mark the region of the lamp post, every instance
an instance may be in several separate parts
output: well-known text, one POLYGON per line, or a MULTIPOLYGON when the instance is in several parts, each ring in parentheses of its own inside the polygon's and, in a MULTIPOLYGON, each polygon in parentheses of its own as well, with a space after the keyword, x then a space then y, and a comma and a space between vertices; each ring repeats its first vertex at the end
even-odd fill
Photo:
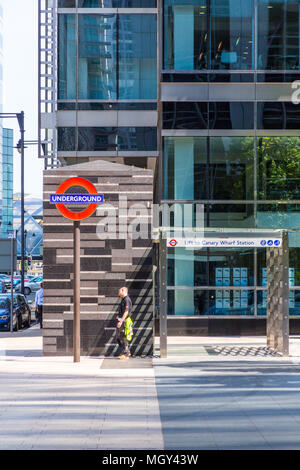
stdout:
POLYGON ((21 137, 17 146, 18 150, 21 155, 21 293, 24 294, 24 152, 25 146, 24 137, 25 133, 24 124, 24 110, 19 113, 0 113, 0 119, 15 118, 18 120, 19 128, 21 137))

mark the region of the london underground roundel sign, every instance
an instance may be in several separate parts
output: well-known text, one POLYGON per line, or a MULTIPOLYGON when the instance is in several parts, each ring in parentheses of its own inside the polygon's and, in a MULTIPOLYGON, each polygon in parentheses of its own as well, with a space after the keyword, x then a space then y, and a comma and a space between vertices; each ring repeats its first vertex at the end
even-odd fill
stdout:
POLYGON ((57 208, 62 215, 70 220, 77 221, 85 219, 91 216, 96 209, 98 204, 103 202, 103 195, 97 193, 97 190, 91 182, 81 177, 74 177, 64 181, 61 185, 60 185, 55 194, 50 196, 50 202, 55 203, 57 208), (75 212, 67 208, 65 205, 70 203, 89 204, 82 212, 75 212), (88 194, 65 194, 65 191, 73 186, 80 186, 88 191, 88 194))

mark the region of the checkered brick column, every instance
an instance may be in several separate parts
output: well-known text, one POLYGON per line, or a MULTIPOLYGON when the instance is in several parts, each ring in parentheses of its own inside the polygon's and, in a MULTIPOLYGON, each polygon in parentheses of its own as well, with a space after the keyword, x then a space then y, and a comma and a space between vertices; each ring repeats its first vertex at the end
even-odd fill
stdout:
POLYGON ((267 248, 267 267, 268 279, 267 286, 268 290, 267 297, 267 346, 288 357, 289 351, 289 274, 289 256, 288 233, 283 233, 282 247, 278 248, 267 248))

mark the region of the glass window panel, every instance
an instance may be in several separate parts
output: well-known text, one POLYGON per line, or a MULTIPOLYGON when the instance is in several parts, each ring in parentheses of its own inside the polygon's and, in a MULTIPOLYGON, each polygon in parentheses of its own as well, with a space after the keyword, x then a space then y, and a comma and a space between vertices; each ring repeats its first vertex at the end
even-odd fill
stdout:
POLYGON ((63 110, 76 110, 76 102, 72 103, 64 102, 66 103, 60 102, 59 103, 58 101, 57 106, 58 111, 63 110))
POLYGON ((208 103, 196 102, 167 102, 163 104, 163 127, 166 129, 207 129, 208 123, 208 103))
POLYGON ((164 5, 164 68, 171 70, 194 70, 207 68, 207 49, 208 45, 207 12, 207 4, 206 0, 165 0, 164 5))
POLYGON ((163 70, 162 75, 162 82, 182 82, 180 83, 187 82, 189 83, 194 82, 204 83, 208 82, 208 77, 209 77, 207 73, 193 73, 171 72, 164 72, 163 70))
POLYGON ((105 100, 116 99, 116 15, 79 15, 79 48, 78 71, 78 95, 79 99, 103 99, 105 100))
POLYGON ((208 251, 204 249, 198 250, 188 250, 184 248, 168 248, 167 253, 167 286, 187 286, 191 287, 196 286, 204 286, 208 285, 208 251))
POLYGON ((211 12, 210 16, 211 24, 211 69, 244 70, 254 69, 254 0, 223 0, 221 3, 220 0, 211 0, 211 12))
POLYGON ((212 204, 210 205, 205 205, 206 223, 208 227, 223 228, 255 228, 254 209, 254 204, 212 204))
POLYGON ((119 16, 119 28, 118 53, 119 67, 118 71, 119 89, 119 99, 156 99, 157 95, 157 63, 156 59, 157 51, 157 26, 156 15, 148 14, 135 14, 131 15, 123 14, 119 16))
POLYGON ((300 109, 299 105, 294 104, 291 102, 266 102, 262 103, 258 103, 257 106, 257 129, 300 129, 300 109))
POLYGON ((157 0, 78 0, 78 8, 95 8, 99 7, 106 8, 156 8, 157 4, 157 0))
POLYGON ((258 198, 262 200, 293 200, 300 199, 300 137, 260 137, 257 141, 258 173, 258 198))
POLYGON ((58 151, 75 151, 76 149, 75 128, 58 128, 58 151))
POLYGON ((284 229, 298 229, 300 226, 300 205, 282 204, 258 204, 257 209, 257 228, 284 229))
POLYGON ((211 315, 215 316, 219 315, 234 316, 254 315, 254 291, 244 289, 233 291, 229 289, 223 290, 189 290, 180 289, 176 290, 169 290, 168 293, 167 315, 190 316, 206 316, 211 315))
POLYGON ((254 200, 254 139, 251 137, 212 137, 210 140, 209 177, 210 190, 209 199, 220 200, 254 200))
POLYGON ((199 200, 207 198, 207 172, 206 168, 207 154, 207 139, 199 137, 166 137, 164 140, 164 149, 165 175, 164 179, 165 183, 165 199, 174 200, 199 200))
POLYGON ((222 287, 230 286, 239 287, 254 286, 254 250, 252 249, 229 248, 225 249, 220 248, 214 249, 210 248, 208 260, 209 264, 209 283, 211 286, 222 287))
POLYGON ((123 151, 127 151, 131 150, 136 151, 157 151, 157 128, 137 127, 132 127, 128 128, 118 127, 118 150, 123 151))
POLYGON ((204 205, 201 203, 184 202, 186 203, 171 202, 173 203, 164 203, 161 213, 162 213, 162 225, 168 227, 173 227, 180 230, 180 234, 182 228, 203 228, 205 225, 204 205))
POLYGON ((78 151, 117 151, 117 128, 82 128, 78 127, 78 151))
POLYGON ((291 83, 296 80, 300 79, 299 73, 289 73, 279 72, 277 73, 267 73, 263 74, 261 73, 257 74, 257 82, 265 82, 284 83, 291 83))
POLYGON ((253 249, 227 248, 214 248, 195 250, 190 250, 183 248, 168 248, 167 253, 167 283, 169 287, 177 287, 216 286, 216 288, 222 288, 231 286, 240 288, 247 287, 251 287, 255 285, 254 272, 254 258, 255 254, 253 249))
POLYGON ((58 0, 58 8, 75 8, 76 6, 76 0, 58 0))
POLYGON ((58 99, 76 99, 76 24, 75 15, 67 14, 60 14, 58 17, 58 40, 59 44, 58 49, 58 99))
POLYGON ((254 129, 254 104, 247 102, 235 102, 237 103, 229 102, 209 102, 209 129, 254 129))
POLYGON ((300 4, 300 0, 258 0, 258 61, 257 68, 263 70, 283 70, 281 69, 292 70, 299 69, 299 25, 300 17, 299 12, 300 4))
POLYGON ((289 295, 289 312, 290 316, 299 316, 300 314, 300 290, 290 290, 289 295))

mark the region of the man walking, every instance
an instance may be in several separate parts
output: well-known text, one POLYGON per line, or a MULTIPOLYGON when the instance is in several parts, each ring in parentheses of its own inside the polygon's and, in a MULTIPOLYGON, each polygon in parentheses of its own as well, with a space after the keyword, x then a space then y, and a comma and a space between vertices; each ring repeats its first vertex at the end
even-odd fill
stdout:
POLYGON ((119 291, 119 296, 121 300, 117 317, 117 324, 116 331, 117 341, 122 350, 122 354, 119 357, 119 359, 127 359, 131 356, 129 349, 128 341, 124 331, 126 318, 131 315, 132 305, 131 299, 128 295, 128 290, 126 287, 122 287, 119 291))
POLYGON ((42 322, 43 312, 43 283, 40 283, 40 288, 36 293, 35 302, 35 306, 37 313, 37 319, 40 324, 40 328, 43 328, 42 322))

